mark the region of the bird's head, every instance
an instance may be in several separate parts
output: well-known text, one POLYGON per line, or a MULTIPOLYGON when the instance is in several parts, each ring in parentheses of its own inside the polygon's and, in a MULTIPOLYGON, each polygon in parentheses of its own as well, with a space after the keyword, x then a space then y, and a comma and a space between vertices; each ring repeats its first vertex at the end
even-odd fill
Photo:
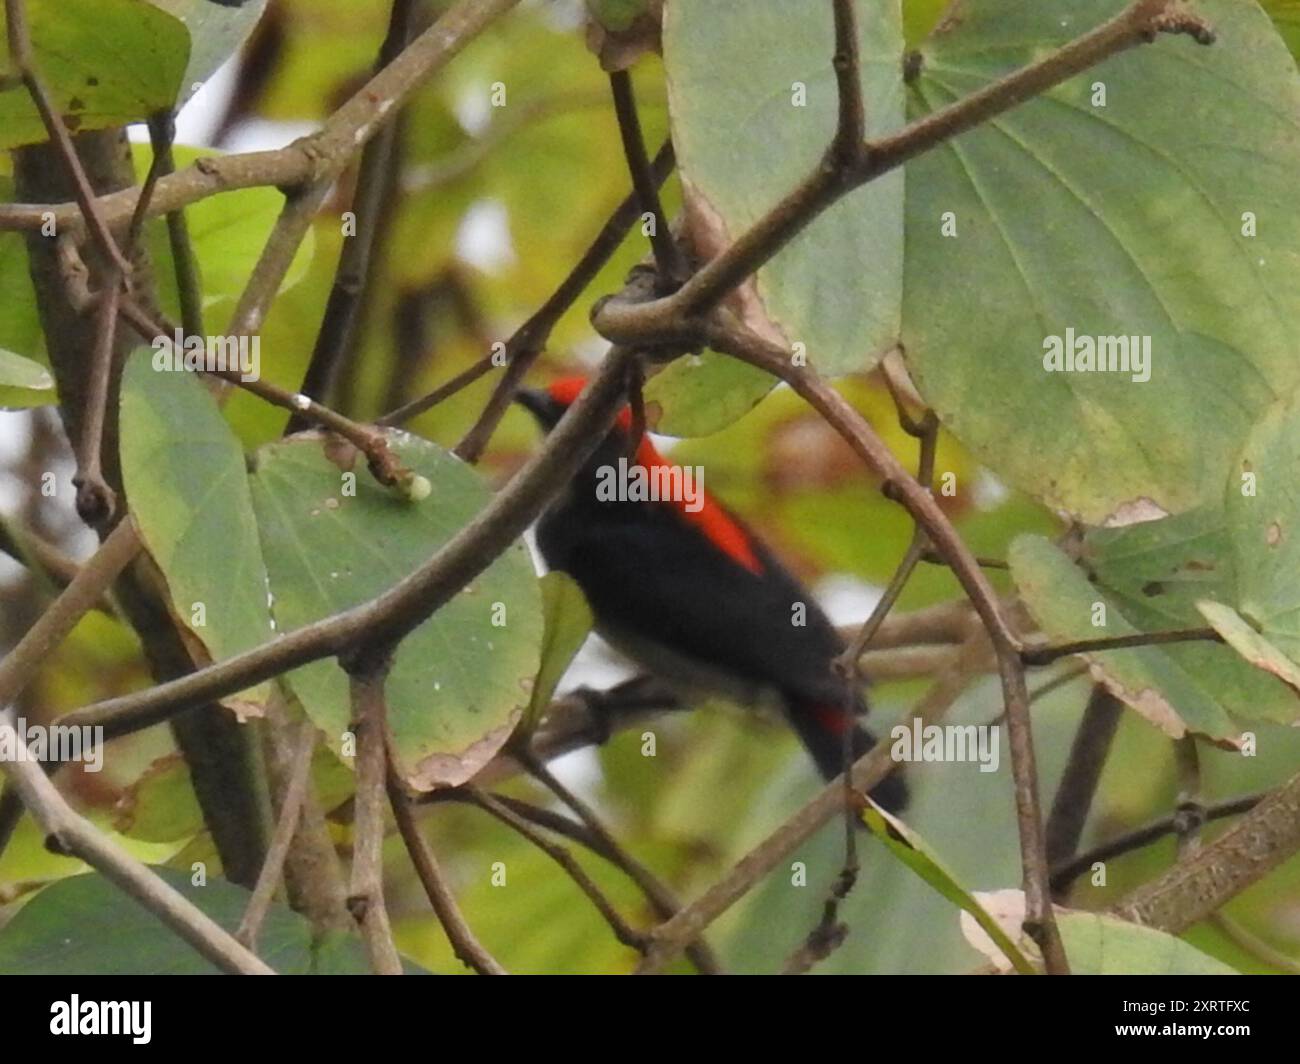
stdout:
MULTIPOLYGON (((586 377, 574 376, 553 381, 546 389, 526 389, 518 391, 514 400, 531 412, 544 430, 548 432, 556 425, 570 405, 575 401, 587 383, 586 377)), ((620 421, 624 420, 621 414, 620 421)))

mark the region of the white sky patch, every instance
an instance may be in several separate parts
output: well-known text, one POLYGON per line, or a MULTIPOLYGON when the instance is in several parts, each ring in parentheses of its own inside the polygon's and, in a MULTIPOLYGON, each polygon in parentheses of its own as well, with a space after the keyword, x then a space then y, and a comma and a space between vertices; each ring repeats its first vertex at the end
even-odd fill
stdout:
POLYGON ((463 218, 455 239, 456 255, 467 263, 486 273, 493 274, 517 262, 510 231, 508 211, 502 202, 492 199, 483 199, 472 204, 463 218))
POLYGON ((859 623, 866 619, 882 595, 882 588, 845 574, 827 575, 816 583, 813 589, 816 598, 831 620, 833 624, 840 625, 859 623))
POLYGON ((464 131, 475 137, 483 135, 491 124, 493 111, 490 87, 479 83, 466 86, 457 96, 452 105, 453 113, 464 131))

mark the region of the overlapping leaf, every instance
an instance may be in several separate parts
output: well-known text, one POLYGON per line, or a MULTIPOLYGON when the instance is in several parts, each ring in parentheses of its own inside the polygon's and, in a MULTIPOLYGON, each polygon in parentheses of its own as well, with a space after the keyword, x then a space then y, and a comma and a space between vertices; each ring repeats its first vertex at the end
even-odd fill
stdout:
MULTIPOLYGON (((396 432, 390 441, 401 463, 433 484, 432 496, 413 504, 378 486, 352 453, 327 450, 321 437, 312 433, 267 446, 258 451, 250 479, 274 601, 273 613, 281 629, 293 629, 358 604, 390 588, 428 558, 488 502, 488 488, 474 471, 434 444, 396 432)), ((413 787, 424 789, 464 782, 498 751, 522 716, 538 666, 542 624, 539 587, 527 549, 519 542, 402 642, 385 683, 388 718, 398 769, 413 787)), ((319 661, 288 674, 287 680, 307 712, 336 750, 343 750, 351 715, 348 678, 334 661, 319 661)))
MULTIPOLYGON (((55 108, 71 131, 81 132, 139 121, 160 110, 169 109, 175 104, 190 52, 190 36, 182 22, 144 0, 31 0, 27 5, 29 27, 37 65, 55 108)), ((46 131, 25 87, 18 83, 0 92, 0 149, 46 141, 46 131)), ((0 11, 0 29, 6 24, 0 11)))
MULTIPOLYGON (((747 311, 787 342, 807 341, 810 362, 832 373, 867 368, 884 343, 900 338, 921 391, 956 434, 999 474, 1046 501, 1094 521, 1139 500, 1173 513, 1220 497, 1220 474, 1261 412, 1300 380, 1290 341, 1300 328, 1300 217, 1291 208, 1292 176, 1300 167, 1300 97, 1293 63, 1269 19, 1254 4, 1208 0, 1195 8, 1218 32, 1211 48, 1179 35, 1128 51, 908 163, 904 185, 876 182, 835 206, 761 270, 747 311), (1045 340, 1077 336, 1150 338, 1150 379, 1132 362, 1129 372, 1045 372, 1045 340)), ((664 32, 674 123, 684 180, 695 193, 696 226, 727 239, 746 229, 811 169, 835 125, 829 21, 791 0, 754 0, 744 4, 671 6, 664 32), (801 80, 808 88, 808 108, 792 107, 791 86, 801 80)), ((1121 0, 987 0, 961 7, 920 45, 920 72, 905 89, 910 120, 934 113, 1098 25, 1123 7, 1121 0)), ((902 79, 895 4, 860 4, 870 109, 879 129, 893 125, 902 79)), ((929 4, 907 24, 913 35, 934 21, 929 4)), ((725 377, 710 387, 726 417, 725 377)), ((683 386, 675 378, 660 398, 669 406, 683 386)))

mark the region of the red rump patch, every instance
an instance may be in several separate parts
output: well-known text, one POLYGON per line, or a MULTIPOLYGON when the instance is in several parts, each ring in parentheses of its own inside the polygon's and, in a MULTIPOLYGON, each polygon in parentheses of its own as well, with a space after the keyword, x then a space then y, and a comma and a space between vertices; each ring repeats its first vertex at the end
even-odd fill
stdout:
MULTIPOLYGON (((757 575, 761 575, 764 571, 748 534, 708 493, 703 492, 703 506, 697 511, 688 511, 684 498, 667 501, 687 522, 693 525, 715 546, 734 561, 757 575)), ((570 377, 555 381, 548 388, 549 395, 566 408, 573 403, 586 385, 586 378, 570 377)), ((672 464, 657 452, 648 438, 643 436, 637 451, 636 462, 647 469, 671 468, 672 464)), ((624 407, 618 415, 617 424, 625 432, 631 432, 632 414, 629 407, 624 407)))
POLYGON ((808 707, 818 723, 825 731, 838 736, 842 736, 851 729, 853 722, 852 716, 840 707, 825 705, 816 705, 808 707))

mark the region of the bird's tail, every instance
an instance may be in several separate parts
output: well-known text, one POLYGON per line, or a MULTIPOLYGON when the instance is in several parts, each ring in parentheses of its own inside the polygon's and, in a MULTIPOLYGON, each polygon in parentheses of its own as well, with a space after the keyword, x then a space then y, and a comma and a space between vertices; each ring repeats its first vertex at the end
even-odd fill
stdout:
MULTIPOLYGON (((839 775, 843 766, 845 736, 848 731, 854 762, 876 745, 876 738, 858 722, 858 715, 838 705, 804 700, 787 699, 787 706, 790 723, 811 755, 823 777, 829 780, 839 775)), ((896 769, 871 792, 872 799, 891 812, 900 810, 907 804, 908 792, 900 771, 896 769)))

